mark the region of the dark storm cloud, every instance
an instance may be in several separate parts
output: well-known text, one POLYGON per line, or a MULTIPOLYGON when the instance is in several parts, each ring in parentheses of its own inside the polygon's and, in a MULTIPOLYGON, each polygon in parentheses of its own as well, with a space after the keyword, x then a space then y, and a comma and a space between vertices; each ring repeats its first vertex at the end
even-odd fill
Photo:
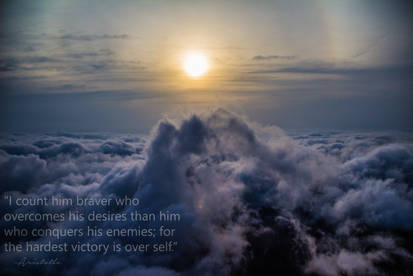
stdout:
MULTIPOLYGON (((81 274, 102 275, 226 275, 299 274, 314 273, 323 275, 398 274, 411 269, 412 251, 410 233, 413 229, 413 207, 412 178, 413 150, 411 140, 379 138, 390 136, 333 132, 329 133, 321 132, 297 135, 294 141, 276 127, 263 127, 240 118, 224 110, 218 110, 211 113, 190 116, 180 122, 160 121, 148 139, 131 135, 107 135, 57 134, 3 137, 0 157, 2 193, 23 193, 29 196, 45 196, 59 193, 69 197, 80 196, 136 196, 142 201, 135 210, 153 212, 162 211, 179 212, 183 218, 172 226, 177 228, 178 250, 165 256, 149 253, 130 256, 123 252, 104 256, 88 254, 49 255, 45 253, 35 257, 60 257, 65 263, 58 268, 51 267, 48 274, 75 275, 81 274), (364 152, 350 151, 354 147, 358 147, 365 142, 364 152), (330 146, 328 153, 318 146, 330 146), (334 146, 338 152, 331 154, 334 146)), ((22 257, 15 254, 1 254, 0 261, 10 275, 19 274, 15 267, 6 264, 22 257)), ((119 211, 110 206, 85 208, 85 210, 126 212, 135 209, 131 206, 119 211)), ((131 221, 110 224, 96 224, 100 227, 131 227, 131 221)), ((55 227, 83 227, 81 222, 67 222, 55 227)), ((113 239, 106 237, 94 237, 93 242, 111 243, 113 239)), ((22 212, 17 206, 7 207, 9 212, 22 212)), ((135 238, 125 238, 121 243, 136 242, 135 238)), ((157 222, 150 222, 148 227, 157 227, 157 222)), ((69 237, 59 241, 73 242, 69 237)), ((38 274, 47 273, 39 267, 38 274)), ((93 241, 86 237, 82 242, 93 241)))
POLYGON ((282 60, 288 60, 295 59, 295 56, 289 56, 271 55, 265 56, 261 55, 257 55, 252 58, 252 60, 259 61, 265 61, 281 59, 282 60))

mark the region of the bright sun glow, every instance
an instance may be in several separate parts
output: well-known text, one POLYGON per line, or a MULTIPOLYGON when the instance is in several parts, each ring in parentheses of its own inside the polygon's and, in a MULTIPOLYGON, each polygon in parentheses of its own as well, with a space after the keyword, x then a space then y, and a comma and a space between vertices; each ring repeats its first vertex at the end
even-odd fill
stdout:
POLYGON ((207 71, 209 66, 207 58, 204 54, 196 52, 193 52, 186 55, 183 62, 183 67, 187 74, 192 77, 196 78, 202 75, 207 71))

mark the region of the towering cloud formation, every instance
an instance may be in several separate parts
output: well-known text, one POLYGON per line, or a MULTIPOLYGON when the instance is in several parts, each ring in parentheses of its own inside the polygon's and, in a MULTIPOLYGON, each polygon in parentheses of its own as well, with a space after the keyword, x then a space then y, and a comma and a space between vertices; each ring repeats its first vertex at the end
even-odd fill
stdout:
MULTIPOLYGON (((22 256, 15 254, 2 254, 0 258, 3 267, 8 274, 23 275, 31 272, 66 275, 257 275, 262 273, 341 275, 408 273, 413 269, 411 232, 413 228, 413 151, 410 139, 384 138, 375 134, 355 134, 325 133, 289 136, 277 127, 262 127, 244 120, 224 110, 218 110, 210 114, 195 115, 178 123, 163 120, 155 127, 150 137, 51 135, 37 136, 6 136, 0 147, 0 173, 1 193, 27 194, 33 196, 46 196, 61 194, 69 197, 82 196, 135 196, 141 200, 141 205, 120 210, 113 207, 85 207, 85 211, 100 211, 125 212, 133 210, 156 212, 161 211, 180 212, 182 220, 171 225, 177 228, 178 249, 168 255, 113 253, 104 256, 84 253, 51 256, 44 253, 45 257, 60 257, 65 263, 58 267, 33 267, 23 270, 9 264, 22 256)), ((101 228, 132 226, 131 221, 112 223, 96 223, 101 228)), ((84 226, 79 222, 66 222, 54 227, 63 228, 84 226)), ((1 206, 6 212, 23 212, 22 206, 1 206)), ((92 242, 113 242, 107 237, 94 237, 92 242)), ((134 242, 132 238, 124 238, 121 243, 134 242)), ((27 228, 40 227, 34 224, 24 223, 27 228)), ((46 206, 38 209, 53 211, 46 206)), ((69 243, 71 238, 62 238, 69 243)), ((160 222, 153 222, 153 228, 160 222)))

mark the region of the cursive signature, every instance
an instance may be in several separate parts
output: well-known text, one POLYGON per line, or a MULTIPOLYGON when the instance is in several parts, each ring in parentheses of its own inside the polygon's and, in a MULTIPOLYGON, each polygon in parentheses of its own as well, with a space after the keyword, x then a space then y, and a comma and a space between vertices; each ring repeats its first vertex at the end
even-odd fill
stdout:
POLYGON ((47 259, 29 259, 26 257, 25 257, 14 263, 18 266, 23 267, 31 265, 58 265, 63 264, 57 258, 47 259))

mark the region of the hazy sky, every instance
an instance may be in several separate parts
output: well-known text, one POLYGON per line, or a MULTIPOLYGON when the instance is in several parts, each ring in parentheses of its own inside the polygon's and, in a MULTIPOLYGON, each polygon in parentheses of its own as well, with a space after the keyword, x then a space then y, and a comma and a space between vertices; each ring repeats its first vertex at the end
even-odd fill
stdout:
POLYGON ((413 9, 409 1, 136 1, 18 1, 2 1, 0 21, 0 70, 1 130, 133 131, 146 132, 164 115, 213 109, 217 107, 225 107, 267 124, 275 124, 285 128, 340 128, 398 129, 413 128, 412 94, 413 78, 412 32, 410 28, 413 9), (205 75, 197 79, 189 78, 182 69, 182 58, 191 50, 203 52, 208 58, 211 67, 205 75))

